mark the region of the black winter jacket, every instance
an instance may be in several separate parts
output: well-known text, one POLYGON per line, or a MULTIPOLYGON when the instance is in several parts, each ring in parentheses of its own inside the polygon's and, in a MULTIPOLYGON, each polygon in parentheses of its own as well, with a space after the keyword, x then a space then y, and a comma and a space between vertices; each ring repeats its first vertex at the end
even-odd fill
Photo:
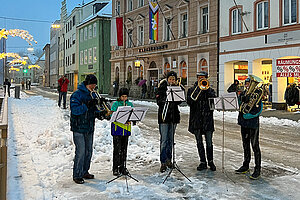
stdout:
POLYGON ((159 124, 164 123, 180 123, 180 113, 178 107, 179 104, 181 104, 181 102, 168 102, 168 109, 165 120, 164 122, 162 116, 164 107, 166 102, 167 94, 166 95, 168 83, 166 79, 163 79, 160 83, 158 89, 156 93, 156 97, 157 105, 159 106, 158 113, 158 122, 159 124))
POLYGON ((188 131, 194 134, 195 134, 196 130, 200 130, 201 134, 205 134, 205 132, 210 131, 214 131, 214 129, 213 110, 210 110, 209 102, 209 98, 215 98, 216 96, 214 89, 210 88, 206 90, 202 90, 201 93, 196 101, 194 101, 191 97, 191 95, 195 88, 198 84, 198 82, 195 82, 194 86, 188 89, 187 96, 187 103, 190 107, 189 126, 188 131))

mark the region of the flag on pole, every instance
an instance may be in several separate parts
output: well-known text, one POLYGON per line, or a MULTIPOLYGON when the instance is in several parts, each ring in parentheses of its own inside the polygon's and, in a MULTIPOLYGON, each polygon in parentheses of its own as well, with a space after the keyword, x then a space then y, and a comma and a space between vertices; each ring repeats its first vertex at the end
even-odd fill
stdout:
POLYGON ((111 46, 123 46, 123 18, 121 17, 111 18, 111 46))
POLYGON ((149 2, 149 39, 152 40, 158 40, 158 11, 159 5, 157 3, 153 2, 149 2))

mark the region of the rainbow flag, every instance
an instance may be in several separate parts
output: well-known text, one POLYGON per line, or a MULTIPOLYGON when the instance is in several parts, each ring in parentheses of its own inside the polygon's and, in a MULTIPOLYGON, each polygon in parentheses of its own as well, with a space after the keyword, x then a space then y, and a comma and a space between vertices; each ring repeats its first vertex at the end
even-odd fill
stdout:
POLYGON ((157 3, 153 2, 149 2, 149 39, 152 40, 158 40, 158 9, 159 7, 157 3))

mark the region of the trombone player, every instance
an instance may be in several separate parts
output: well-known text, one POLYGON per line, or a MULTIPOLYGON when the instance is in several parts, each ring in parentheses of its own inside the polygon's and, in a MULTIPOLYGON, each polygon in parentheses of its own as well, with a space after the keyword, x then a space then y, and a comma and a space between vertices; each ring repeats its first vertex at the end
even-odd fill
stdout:
POLYGON ((197 80, 192 87, 188 89, 187 96, 187 103, 190 107, 189 126, 188 131, 194 134, 197 142, 198 153, 200 158, 200 163, 196 170, 200 171, 206 169, 207 169, 207 164, 213 172, 217 169, 213 161, 213 147, 212 138, 214 130, 213 112, 210 108, 209 103, 209 98, 215 98, 216 96, 214 89, 211 88, 208 81, 208 73, 204 71, 200 71, 197 75, 197 80), (207 159, 206 159, 202 136, 205 135, 206 147, 206 151, 207 159))
POLYGON ((263 107, 261 99, 263 94, 263 90, 255 86, 263 80, 255 76, 251 75, 245 80, 245 86, 246 90, 241 93, 239 97, 240 109, 238 119, 238 123, 241 127, 241 133, 244 152, 244 160, 243 165, 238 169, 234 171, 239 174, 243 174, 249 172, 249 164, 251 159, 250 142, 254 153, 255 161, 255 166, 253 174, 249 177, 252 179, 257 179, 260 177, 261 167, 261 153, 259 145, 259 115, 261 114, 263 107))

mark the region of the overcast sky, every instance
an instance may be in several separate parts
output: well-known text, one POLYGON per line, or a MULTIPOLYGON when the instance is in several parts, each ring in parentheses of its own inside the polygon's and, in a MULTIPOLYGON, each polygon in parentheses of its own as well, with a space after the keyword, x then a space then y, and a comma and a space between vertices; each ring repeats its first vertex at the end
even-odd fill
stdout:
MULTIPOLYGON (((16 18, 40 20, 45 21, 49 21, 49 23, 43 23, 20 21, 0 18, 0 28, 13 29, 20 29, 27 30, 34 38, 39 44, 33 45, 37 48, 41 49, 51 40, 49 39, 51 22, 53 22, 60 17, 61 0, 0 0, 1 4, 0 9, 0 17, 16 18)), ((14 38, 9 36, 7 42, 7 52, 17 52, 26 50, 29 45, 26 41, 19 38, 14 38)), ((82 0, 67 0, 67 5, 68 13, 77 5, 82 3, 82 0)), ((90 0, 85 0, 85 3, 92 1, 90 0)))

